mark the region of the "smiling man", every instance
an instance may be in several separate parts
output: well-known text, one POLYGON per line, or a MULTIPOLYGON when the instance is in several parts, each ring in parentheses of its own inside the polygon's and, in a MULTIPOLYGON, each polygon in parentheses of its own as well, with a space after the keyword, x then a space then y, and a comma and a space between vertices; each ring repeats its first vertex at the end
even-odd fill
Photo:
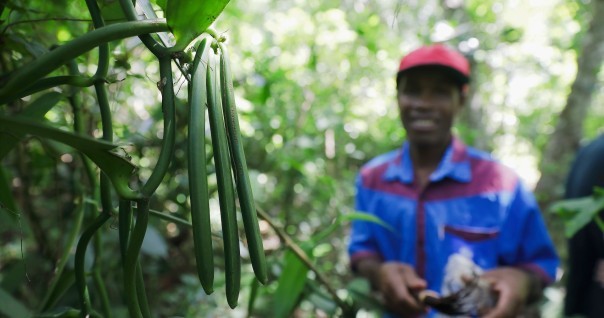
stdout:
POLYGON ((445 295, 478 281, 486 283, 485 292, 493 302, 480 302, 476 299, 465 299, 464 313, 471 316, 498 317, 517 317, 531 303, 540 297, 542 288, 554 280, 559 261, 535 200, 514 172, 496 161, 486 153, 468 146, 451 133, 454 120, 464 105, 470 73, 469 63, 461 54, 443 45, 423 46, 402 58, 397 76, 397 97, 401 120, 407 139, 399 149, 375 158, 362 167, 357 179, 356 210, 374 215, 392 227, 393 231, 378 224, 366 221, 353 221, 349 245, 352 270, 368 279, 382 297, 391 317, 412 317, 437 315, 421 299, 427 289, 445 295), (452 259, 472 266, 453 266, 452 259), (461 268, 462 274, 447 272, 451 268, 461 268))

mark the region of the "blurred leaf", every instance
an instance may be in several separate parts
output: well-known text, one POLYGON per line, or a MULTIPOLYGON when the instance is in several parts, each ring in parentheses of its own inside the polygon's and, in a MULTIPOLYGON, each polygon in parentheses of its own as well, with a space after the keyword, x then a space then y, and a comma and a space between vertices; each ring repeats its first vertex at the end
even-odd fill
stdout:
POLYGON ((325 295, 320 294, 312 291, 308 297, 308 301, 312 303, 315 307, 325 312, 329 317, 333 317, 338 307, 336 303, 332 299, 325 295))
POLYGON ((127 20, 123 10, 122 9, 119 1, 100 1, 99 5, 101 12, 103 18, 106 24, 116 23, 118 22, 127 20))
POLYGON ((394 228, 388 224, 384 222, 379 218, 371 214, 366 213, 362 212, 355 212, 351 213, 348 213, 341 216, 345 220, 358 220, 370 222, 375 223, 393 232, 395 232, 394 228))
POLYGON ((324 243, 318 245, 312 249, 312 253, 315 258, 319 258, 327 254, 334 249, 330 243, 324 243))
POLYGON ((68 145, 80 151, 90 158, 102 171, 108 175, 119 195, 123 198, 135 199, 140 197, 140 194, 129 188, 129 180, 136 167, 128 160, 126 156, 113 152, 118 146, 104 141, 93 139, 89 137, 65 131, 38 123, 29 119, 18 117, 20 116, 10 117, 0 116, 0 125, 5 134, 11 135, 15 133, 24 134, 31 134, 43 138, 49 138, 68 145))
MULTIPOLYGON (((282 271, 277 283, 277 289, 275 293, 273 317, 280 318, 290 317, 292 312, 299 300, 307 280, 308 267, 291 251, 287 250, 285 253, 282 271)), ((302 249, 311 259, 312 257, 311 250, 313 245, 308 242, 300 245, 302 249)))
POLYGON ((166 10, 167 4, 167 0, 155 0, 154 2, 165 12, 166 10))
POLYGON ((510 43, 514 43, 519 41, 522 39, 523 33, 522 29, 508 26, 509 27, 504 28, 501 36, 503 41, 510 43))
POLYGON ((250 288, 247 312, 248 317, 252 316, 253 309, 255 308, 256 299, 258 298, 258 291, 260 286, 260 282, 254 277, 250 280, 250 283, 249 288, 250 288))
POLYGON ((362 278, 357 278, 350 281, 346 287, 348 291, 350 296, 353 300, 355 307, 365 308, 366 309, 378 311, 383 311, 383 307, 377 299, 371 295, 372 291, 369 283, 366 279, 362 278))
MULTIPOLYGON (((137 0, 137 4, 142 10, 146 18, 153 19, 157 19, 158 17, 154 9, 149 0, 137 0)), ((158 32, 157 34, 165 46, 170 46, 174 45, 173 38, 170 38, 169 33, 165 32, 158 32)), ((157 1, 158 6, 166 13, 166 0, 157 1)))
MULTIPOLYGON (((30 118, 34 120, 42 120, 47 112, 57 104, 63 96, 62 94, 55 92, 51 92, 41 96, 33 102, 21 113, 16 116, 26 118, 30 118)), ((25 134, 15 131, 5 134, 0 134, 0 161, 9 152, 14 148, 19 141, 25 134)))
POLYGON ((554 203, 550 209, 551 212, 561 217, 565 223, 565 234, 567 237, 571 237, 582 228, 595 218, 598 212, 604 209, 604 197, 589 196, 575 199, 562 200, 554 203))
POLYGON ((593 195, 597 198, 599 198, 604 197, 604 188, 600 187, 595 187, 594 189, 594 193, 593 195))
POLYGON ((0 304, 3 304, 0 307, 0 313, 10 318, 14 318, 29 317, 31 316, 31 312, 18 300, 4 290, 4 289, 0 288, 0 304))
MULTIPOLYGON (((49 307, 53 307, 61 298, 66 292, 75 282, 75 272, 73 268, 65 267, 61 273, 61 275, 58 279, 54 289, 51 295, 48 295, 48 300, 47 298, 46 304, 43 304, 46 308, 42 308, 42 310, 46 310, 48 306, 49 307)), ((89 256, 88 250, 87 249, 86 260, 90 261, 89 256)))
POLYGON ((33 57, 38 57, 48 52, 48 49, 41 44, 25 38, 10 34, 3 39, 5 42, 2 44, 7 46, 7 48, 11 48, 16 51, 21 53, 26 56, 29 55, 33 57))
POLYGON ((598 215, 597 214, 594 218, 595 223, 596 223, 602 232, 604 232, 604 220, 598 215))
POLYGON ((80 316, 80 310, 74 309, 76 308, 66 307, 60 307, 53 309, 50 311, 46 312, 33 316, 35 318, 75 318, 80 316))
POLYGON ((166 7, 166 17, 168 26, 176 38, 175 50, 179 51, 183 50, 186 46, 205 31, 213 23, 223 10, 230 0, 196 1, 168 0, 166 7))

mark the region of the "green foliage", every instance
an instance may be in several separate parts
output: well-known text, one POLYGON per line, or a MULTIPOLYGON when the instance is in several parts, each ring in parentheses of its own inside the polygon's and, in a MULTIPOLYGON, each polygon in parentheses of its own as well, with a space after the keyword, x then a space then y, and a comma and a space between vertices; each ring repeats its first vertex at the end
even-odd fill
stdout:
MULTIPOLYGON (((271 316, 281 318, 290 317, 293 310, 299 301, 307 281, 307 274, 309 271, 308 267, 291 251, 287 251, 283 258, 283 265, 281 274, 277 282, 277 287, 273 298, 274 303, 273 312, 271 316)), ((311 255, 312 242, 306 242, 302 248, 302 250, 306 252, 307 255, 311 255)))
MULTIPOLYGON (((311 251, 316 267, 344 300, 364 308, 373 308, 367 285, 355 290, 345 251, 349 215, 353 215, 354 180, 360 166, 370 158, 400 146, 404 136, 397 114, 394 78, 400 56, 418 44, 444 38, 458 47, 478 42, 478 46, 466 52, 475 62, 476 103, 484 108, 486 133, 463 121, 456 125, 459 136, 474 145, 492 135, 497 156, 515 167, 531 183, 537 161, 562 108, 574 74, 575 51, 589 19, 589 5, 562 0, 538 8, 532 3, 468 1, 448 14, 446 9, 457 1, 420 0, 412 2, 390 1, 365 2, 256 0, 231 2, 212 26, 229 47, 243 145, 250 173, 250 184, 258 206, 264 208, 296 242, 319 242, 311 251), (442 29, 454 31, 442 38, 442 29)), ((85 173, 86 160, 75 150, 44 138, 24 135, 1 162, 6 181, 0 188, 0 229, 3 239, 0 261, 0 284, 28 309, 37 308, 52 277, 57 256, 65 254, 65 234, 75 216, 74 198, 82 192, 98 199, 98 180, 92 185, 85 173)), ((50 71, 48 78, 69 77, 70 82, 26 93, 31 95, 0 106, 3 116, 16 117, 27 111, 34 101, 61 97, 39 122, 70 132, 78 121, 83 134, 97 138, 110 137, 128 153, 130 162, 138 168, 128 186, 138 190, 150 177, 162 150, 162 140, 168 131, 163 124, 164 107, 157 87, 162 81, 156 57, 136 39, 109 41, 109 70, 104 78, 114 130, 105 135, 92 78, 99 63, 99 51, 85 50, 73 60, 77 74, 61 64, 50 71), (81 117, 74 116, 73 101, 79 105, 81 117)), ((216 277, 214 295, 205 295, 196 276, 190 225, 191 198, 187 177, 188 76, 174 71, 174 153, 171 161, 149 204, 166 219, 151 217, 149 226, 157 230, 168 249, 166 256, 143 241, 140 259, 147 288, 150 306, 158 316, 229 316, 245 314, 240 307, 230 310, 224 296, 224 257, 215 172, 209 134, 205 136, 206 164, 216 277)), ((84 2, 64 1, 11 1, 0 14, 0 87, 14 71, 37 60, 57 45, 64 45, 94 29, 84 2)), ((112 218, 99 231, 101 238, 87 252, 89 265, 96 257, 115 317, 128 315, 121 290, 123 278, 118 249, 117 220, 112 218)), ((270 229, 262 229, 269 265, 268 286, 258 286, 252 314, 269 317, 287 252, 270 229)), ((296 314, 309 316, 334 310, 333 299, 310 272, 293 308, 296 314)), ((56 308, 78 307, 78 296, 73 284, 73 263, 69 260, 57 285, 56 308)), ((106 24, 125 23, 126 16, 117 1, 97 1, 106 24)), ((166 1, 136 1, 146 18, 165 17, 166 1)), ((586 139, 601 131, 602 108, 592 107, 585 126, 586 139)), ((254 279, 246 241, 242 241, 242 280, 247 283, 254 279)), ((180 19, 182 37, 194 39, 202 32, 196 20, 180 19)), ((203 1, 179 1, 179 9, 192 13, 203 1)), ((186 70, 194 49, 171 62, 186 70)), ((94 208, 85 215, 86 226, 102 207, 95 198, 94 208)), ((101 293, 90 287, 93 308, 100 308, 101 293)), ((151 37, 171 45, 172 35, 160 31, 151 37)), ((251 297, 247 289, 238 296, 240 305, 251 297)), ((602 91, 596 83, 594 105, 602 99, 602 91)), ((95 181, 99 173, 91 163, 95 181)), ((114 196, 110 207, 119 205, 114 196)))
POLYGON ((550 211, 562 219, 565 224, 565 233, 566 237, 570 238, 582 228, 590 222, 595 221, 604 233, 604 221, 599 217, 598 213, 604 210, 604 189, 595 187, 594 195, 575 199, 569 199, 556 202, 551 206, 550 211))
MULTIPOLYGON (((176 138, 175 117, 175 98, 171 58, 184 55, 171 47, 171 52, 148 34, 165 31, 166 25, 163 20, 137 19, 132 1, 122 0, 120 6, 125 17, 137 21, 119 22, 105 27, 101 9, 95 1, 87 1, 86 5, 95 29, 73 38, 65 36, 66 43, 34 57, 32 63, 7 71, 0 86, 0 104, 10 109, 0 115, 0 134, 4 141, 0 159, 5 157, 26 134, 59 142, 74 148, 82 157, 81 175, 73 175, 72 180, 76 184, 70 191, 74 211, 76 215, 49 288, 43 296, 37 312, 52 316, 73 314, 71 309, 65 311, 55 306, 65 292, 74 284, 79 300, 79 316, 111 316, 112 307, 101 271, 102 242, 100 237, 104 225, 114 214, 113 193, 117 194, 119 202, 119 243, 123 281, 123 299, 131 317, 150 317, 151 313, 148 302, 142 268, 139 258, 141 251, 155 257, 166 253, 156 253, 157 246, 151 250, 142 248, 149 225, 149 203, 165 176, 173 159, 176 138), (137 35, 158 61, 161 80, 157 86, 161 93, 163 135, 156 163, 146 181, 134 189, 129 186, 135 167, 125 149, 112 143, 114 127, 106 85, 109 81, 109 41, 126 39, 137 35), (65 96, 71 107, 72 123, 39 122, 63 99, 63 95, 57 92, 43 94, 15 116, 10 108, 21 106, 21 99, 62 85, 72 88, 65 96), (76 87, 95 86, 92 98, 98 105, 99 123, 102 140, 89 137, 85 132, 90 130, 83 117, 82 106, 76 87), (98 47, 97 68, 93 76, 81 75, 75 60, 86 56, 89 50, 98 47), (95 203, 102 213, 90 216, 80 236, 80 230, 87 207, 84 196, 95 203), (100 304, 99 314, 93 307, 88 286, 88 277, 92 277, 100 304), (72 269, 64 270, 71 251, 79 235, 72 269), (92 264, 88 259, 88 246, 92 241, 95 248, 92 264), (67 62, 69 75, 53 76, 67 62), (136 220, 133 224, 132 205, 136 201, 136 220), (82 175, 86 177, 89 186, 80 185, 82 175), (101 170, 99 179, 92 162, 101 170), (61 129, 52 125, 70 127, 61 129)), ((234 194, 232 190, 229 198, 230 210, 221 207, 222 216, 229 215, 228 224, 223 217, 223 225, 230 230, 223 235, 224 252, 227 256, 225 276, 228 302, 232 307, 236 306, 239 292, 240 266, 239 240, 235 215, 234 194)), ((226 4, 204 2, 199 4, 194 16, 188 16, 186 11, 196 6, 173 5, 171 0, 168 5, 168 23, 177 33, 177 45, 186 46, 182 40, 192 34, 184 30, 181 18, 201 17, 206 25, 201 29, 193 29, 194 38, 198 36, 215 20, 226 4)), ((223 139, 214 141, 224 152, 223 159, 214 162, 222 168, 218 178, 220 198, 223 202, 224 187, 233 188, 227 144, 241 138, 238 128, 227 134, 223 131, 217 132, 223 139)), ((215 74, 214 86, 207 86, 208 95, 218 96, 219 92, 229 89, 230 99, 227 104, 233 110, 229 115, 231 120, 236 117, 232 86, 227 77, 218 85, 218 67, 207 67, 208 75, 215 74)), ((5 186, 3 173, 2 198, 7 202, 2 204, 2 210, 18 215, 9 189, 5 186)), ((238 170, 236 184, 248 179, 247 170, 241 168, 243 152, 240 146, 234 159, 238 170)), ((258 250, 251 255, 253 264, 260 264, 265 268, 262 241, 253 246, 258 250)), ((255 218, 247 218, 245 229, 248 237, 258 233, 258 225, 255 218)), ((39 247, 47 245, 45 229, 34 223, 39 247)), ((211 125, 212 135, 218 130, 224 130, 222 122, 222 110, 209 112, 220 115, 211 125), (221 122, 217 128, 214 122, 221 122)), ((245 197, 239 196, 240 204, 249 206, 248 200, 254 200, 250 192, 245 197)), ((193 141, 201 143, 204 152, 205 139, 203 134, 197 139, 190 136, 193 141)), ((30 219, 36 213, 33 205, 26 206, 30 219)), ((163 242, 157 236, 149 235, 147 241, 163 242)), ((196 100, 202 112, 207 101, 196 100)), ((207 173, 193 174, 195 178, 208 178, 207 173)), ((259 273, 261 281, 265 281, 266 273, 259 273)), ((15 303, 14 312, 23 311, 15 303)), ((73 161, 73 156, 65 157, 64 161, 73 161)), ((230 76, 228 67, 221 72, 230 76)), ((222 55, 223 63, 228 63, 227 57, 222 55)), ((7 53, 17 53, 9 47, 7 53)), ((181 68, 187 78, 191 75, 181 68)), ((201 163, 205 169, 205 155, 201 163)), ((209 270, 215 270, 211 262, 209 270)), ((199 263, 206 258, 198 258, 199 263)))
POLYGON ((110 178, 114 185, 116 190, 121 197, 127 199, 133 199, 140 198, 140 195, 128 187, 129 180, 135 168, 125 156, 113 151, 118 146, 76 134, 70 133, 26 119, 22 119, 16 116, 12 118, 8 117, 0 116, 0 123, 4 128, 21 135, 29 134, 54 140, 61 142, 74 148, 86 155, 97 164, 102 171, 110 178))
POLYGON ((213 23, 223 10, 230 0, 200 1, 194 2, 178 0, 169 0, 165 7, 166 18, 170 29, 176 38, 176 43, 174 49, 177 51, 181 51, 195 39, 205 32, 209 26, 213 23))
POLYGON ((31 312, 18 300, 14 298, 11 294, 5 291, 4 289, 0 288, 0 301, 3 305, 0 309, 0 313, 9 317, 27 317, 31 316, 31 312))

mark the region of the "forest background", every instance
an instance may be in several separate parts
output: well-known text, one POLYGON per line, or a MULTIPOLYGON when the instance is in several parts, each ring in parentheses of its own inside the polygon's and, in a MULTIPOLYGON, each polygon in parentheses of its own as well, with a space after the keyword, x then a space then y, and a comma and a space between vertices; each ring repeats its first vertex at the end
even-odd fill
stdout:
MULTIPOLYGON (((240 307, 229 309, 219 286, 213 295, 205 295, 196 278, 190 229, 180 224, 152 219, 141 251, 150 304, 158 316, 238 316, 266 314, 276 304, 285 303, 299 315, 337 315, 339 308, 324 286, 333 287, 342 299, 363 294, 364 287, 350 275, 345 251, 348 224, 353 213, 354 180, 360 166, 370 158, 399 146, 404 138, 395 103, 395 76, 400 56, 418 45, 431 42, 445 42, 460 49, 473 62, 471 97, 461 120, 456 125, 456 133, 467 143, 491 151, 502 162, 514 168, 536 193, 563 261, 567 255, 562 221, 548 211, 551 203, 560 198, 570 162, 581 144, 596 137, 604 128, 603 86, 600 71, 604 47, 604 25, 591 22, 604 20, 604 1, 512 0, 318 1, 231 0, 212 28, 225 38, 230 51, 241 128, 256 204, 285 235, 304 248, 316 268, 290 272, 287 248, 268 221, 259 221, 272 277, 264 288, 250 282, 253 276, 250 266, 244 267, 240 307), (299 293, 282 294, 288 283, 299 287, 299 293), (317 272, 325 276, 327 281, 317 280, 317 272)), ((16 203, 12 209, 3 201, 0 217, 0 303, 16 305, 0 309, 0 317, 32 312, 43 296, 58 257, 63 253, 64 235, 71 225, 75 171, 81 166, 72 149, 34 137, 27 137, 2 160, 2 173, 16 203)), ((136 146, 129 154, 143 177, 148 176, 158 155, 162 133, 161 108, 158 104, 158 67, 140 41, 135 37, 111 43, 111 62, 107 86, 116 139, 136 146)), ((0 18, 0 74, 6 74, 57 45, 65 43, 91 30, 92 24, 83 1, 12 1, 3 3, 0 18)), ((176 137, 175 160, 151 201, 151 208, 188 219, 190 203, 185 165, 185 139, 176 137)), ((118 234, 109 223, 99 244, 105 245, 103 276, 116 317, 128 312, 120 296, 120 274, 112 271, 117 262, 112 253, 118 234)), ((70 127, 73 121, 64 99, 44 116, 55 127, 70 127)), ((559 312, 563 291, 559 284, 548 290, 544 311, 559 312)), ((118 1, 100 0, 99 5, 107 22, 121 20, 118 1)), ((98 64, 93 50, 76 61, 80 72, 94 72, 98 64)), ((177 100, 177 134, 184 136, 187 111, 177 100)), ((181 76, 173 77, 178 99, 186 99, 188 82, 181 76)), ((73 307, 78 295, 68 288, 59 304, 73 307)), ((83 105, 94 103, 91 87, 81 89, 83 105)), ((0 113, 9 114, 22 106, 0 109, 0 113)), ((219 232, 219 216, 215 212, 213 227, 219 232)), ((23 106, 42 94, 23 98, 23 106)), ((68 87, 54 91, 69 97, 68 87)), ((209 201, 214 210, 219 204, 214 197, 209 201)), ((93 136, 100 137, 100 129, 92 129, 93 136)), ((98 110, 88 107, 92 119, 98 110)), ((367 301, 366 312, 376 309, 367 301)))

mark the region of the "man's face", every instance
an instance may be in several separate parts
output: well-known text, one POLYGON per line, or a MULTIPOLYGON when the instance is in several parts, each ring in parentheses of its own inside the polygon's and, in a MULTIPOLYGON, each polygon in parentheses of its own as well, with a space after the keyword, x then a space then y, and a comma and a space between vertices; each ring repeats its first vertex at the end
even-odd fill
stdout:
POLYGON ((409 142, 418 146, 441 146, 449 143, 451 136, 451 129, 455 115, 462 107, 464 99, 458 86, 449 74, 438 68, 430 67, 421 67, 416 69, 409 70, 407 74, 401 78, 398 87, 398 103, 402 124, 406 131, 409 142))

